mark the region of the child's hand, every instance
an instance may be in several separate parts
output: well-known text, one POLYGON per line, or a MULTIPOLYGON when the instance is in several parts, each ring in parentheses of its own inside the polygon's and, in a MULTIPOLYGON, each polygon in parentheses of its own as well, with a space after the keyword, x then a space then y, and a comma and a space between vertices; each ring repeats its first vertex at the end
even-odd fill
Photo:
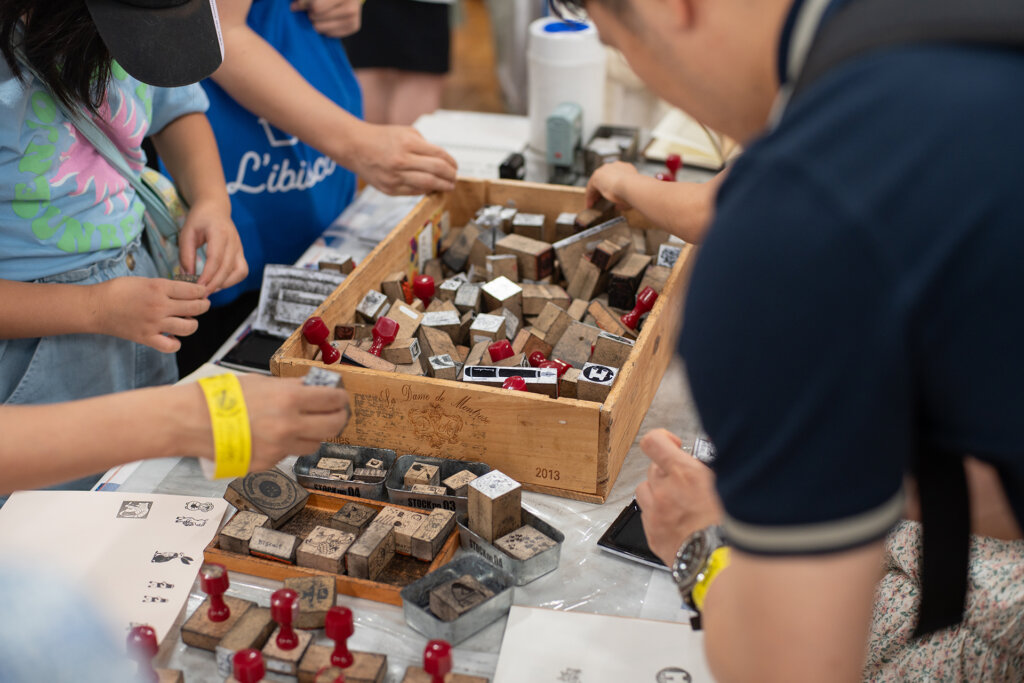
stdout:
POLYGON ((316 31, 325 36, 341 38, 354 34, 359 30, 361 23, 362 0, 293 0, 291 7, 292 11, 306 11, 316 31))
POLYGON ((188 273, 195 273, 196 251, 205 243, 207 247, 207 259, 197 284, 204 286, 207 295, 236 284, 247 276, 248 268, 243 252, 240 238, 230 216, 230 207, 225 208, 219 203, 210 202, 206 204, 196 204, 190 209, 180 235, 179 246, 182 269, 188 273))
POLYGON ((211 304, 206 297, 206 289, 201 285, 160 278, 120 277, 90 286, 89 306, 96 325, 95 332, 125 339, 145 345, 165 353, 174 353, 182 346, 177 337, 192 335, 199 326, 195 318, 208 310, 211 304))

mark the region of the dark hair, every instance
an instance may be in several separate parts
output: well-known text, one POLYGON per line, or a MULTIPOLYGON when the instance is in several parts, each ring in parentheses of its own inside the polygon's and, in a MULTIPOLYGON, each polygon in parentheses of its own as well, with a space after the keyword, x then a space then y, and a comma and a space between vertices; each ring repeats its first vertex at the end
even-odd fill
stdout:
POLYGON ((0 50, 15 77, 26 78, 27 74, 15 55, 14 46, 20 44, 27 59, 40 75, 51 93, 68 106, 84 105, 94 112, 102 105, 111 71, 112 57, 101 39, 83 0, 0 0, 0 50))

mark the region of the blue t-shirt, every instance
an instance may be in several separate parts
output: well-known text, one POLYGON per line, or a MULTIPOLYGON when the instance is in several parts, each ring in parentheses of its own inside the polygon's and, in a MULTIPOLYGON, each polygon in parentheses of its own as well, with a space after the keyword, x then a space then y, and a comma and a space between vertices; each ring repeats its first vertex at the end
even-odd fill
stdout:
MULTIPOLYGON (((232 205, 232 217, 241 237, 249 269, 248 279, 212 297, 215 304, 226 304, 245 291, 259 289, 266 263, 293 263, 338 216, 351 201, 355 190, 355 176, 324 154, 268 124, 265 120, 247 111, 212 80, 202 82, 211 102, 208 114, 216 136, 232 205)), ((254 0, 247 18, 247 25, 274 47, 314 88, 354 116, 362 117, 362 96, 340 40, 318 34, 303 11, 292 11, 288 3, 276 0, 254 0)))
MULTIPOLYGON (((106 259, 141 233, 144 207, 127 180, 92 147, 63 116, 45 86, 34 77, 25 82, 13 76, 6 62, 0 59, 0 279, 29 281, 81 268, 106 259)), ((173 89, 157 88, 138 82, 114 62, 105 100, 95 121, 111 137, 134 168, 141 169, 147 160, 140 144, 144 136, 158 132, 177 117, 206 110, 207 100, 199 85, 173 89)))
POLYGON ((902 480, 918 442, 945 451, 970 453, 997 466, 1018 519, 1024 524, 1024 312, 1018 297, 1024 293, 1024 171, 1020 157, 1024 144, 1024 54, 1000 49, 956 46, 905 46, 872 53, 835 68, 791 103, 777 128, 752 145, 734 167, 719 193, 717 213, 694 270, 680 345, 702 420, 718 450, 716 477, 731 542, 750 552, 797 553, 837 550, 880 538, 902 514, 902 480))

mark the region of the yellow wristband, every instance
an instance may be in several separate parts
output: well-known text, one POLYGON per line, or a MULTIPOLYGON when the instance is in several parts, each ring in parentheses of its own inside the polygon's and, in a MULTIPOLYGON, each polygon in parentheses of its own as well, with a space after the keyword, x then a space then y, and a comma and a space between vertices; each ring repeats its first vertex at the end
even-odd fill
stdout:
POLYGON ((205 396, 211 419, 215 450, 215 465, 214 478, 232 478, 247 475, 251 459, 251 432, 246 405, 238 377, 231 373, 217 376, 204 378, 198 382, 205 396))
POLYGON ((706 570, 691 591, 691 597, 693 604, 699 612, 703 612, 704 602, 708 588, 712 582, 721 571, 729 565, 731 556, 729 546, 722 546, 713 551, 709 559, 706 570))

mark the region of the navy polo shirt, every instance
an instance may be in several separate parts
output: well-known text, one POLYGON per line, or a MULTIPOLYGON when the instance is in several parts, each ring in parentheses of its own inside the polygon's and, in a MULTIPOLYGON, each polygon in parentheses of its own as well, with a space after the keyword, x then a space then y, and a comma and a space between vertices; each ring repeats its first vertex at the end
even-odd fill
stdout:
POLYGON ((680 344, 702 421, 718 450, 717 484, 726 514, 726 533, 735 545, 750 552, 790 554, 838 550, 881 538, 902 515, 902 481, 917 443, 972 454, 997 466, 1018 519, 1024 524, 1024 216, 1024 53, 979 47, 917 46, 881 50, 839 66, 792 101, 777 128, 752 145, 735 165, 719 193, 716 217, 695 265, 680 344))

